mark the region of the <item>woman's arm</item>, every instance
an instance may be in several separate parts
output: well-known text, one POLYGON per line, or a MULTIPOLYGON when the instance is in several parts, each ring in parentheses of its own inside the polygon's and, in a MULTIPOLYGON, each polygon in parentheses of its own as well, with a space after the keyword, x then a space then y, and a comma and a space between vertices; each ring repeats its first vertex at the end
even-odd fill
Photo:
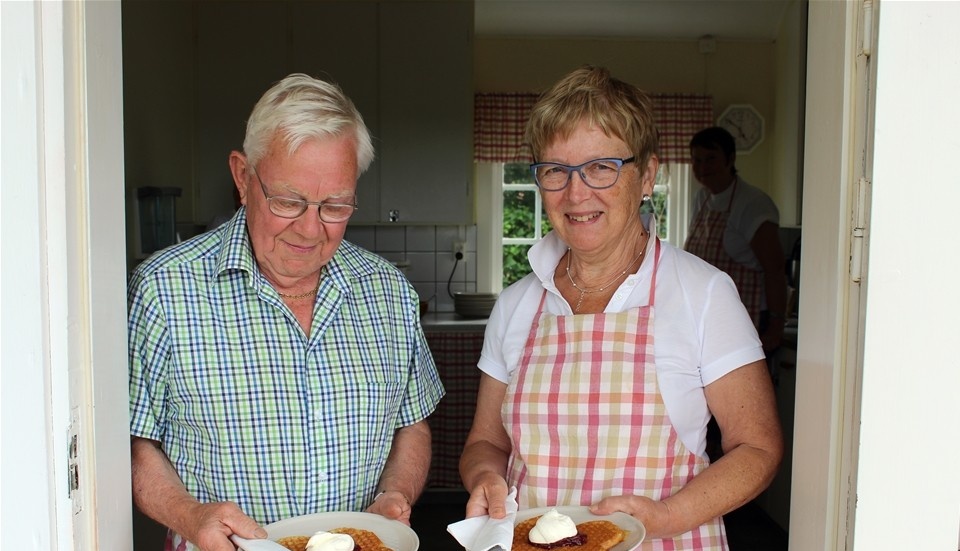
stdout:
POLYGON ((488 514, 494 518, 502 518, 506 515, 505 502, 508 491, 506 484, 506 467, 511 448, 511 443, 501 420, 501 408, 506 392, 507 385, 484 373, 480 380, 475 417, 460 460, 460 474, 465 487, 470 494, 466 509, 466 518, 488 514))
POLYGON ((716 418, 722 434, 722 445, 725 455, 694 478, 677 493, 659 502, 640 496, 622 496, 604 499, 592 511, 597 514, 608 514, 615 511, 625 511, 642 521, 651 537, 671 537, 689 531, 750 501, 769 485, 778 469, 783 453, 782 437, 772 385, 765 362, 760 360, 734 370, 705 388, 708 405, 716 418))

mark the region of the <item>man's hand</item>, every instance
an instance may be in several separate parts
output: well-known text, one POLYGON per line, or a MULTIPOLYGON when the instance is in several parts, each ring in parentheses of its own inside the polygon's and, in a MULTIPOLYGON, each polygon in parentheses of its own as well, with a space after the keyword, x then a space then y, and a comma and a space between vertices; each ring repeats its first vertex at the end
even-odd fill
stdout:
POLYGON ((412 507, 405 495, 398 491, 385 491, 377 496, 374 501, 365 511, 368 512, 381 515, 388 519, 397 520, 409 526, 412 507))
POLYGON ((267 537, 267 532, 254 520, 242 512, 238 506, 231 502, 221 502, 217 503, 198 503, 189 510, 192 524, 188 524, 190 532, 181 534, 196 545, 203 551, 236 551, 236 546, 228 539, 230 535, 234 534, 247 539, 261 539, 267 537))

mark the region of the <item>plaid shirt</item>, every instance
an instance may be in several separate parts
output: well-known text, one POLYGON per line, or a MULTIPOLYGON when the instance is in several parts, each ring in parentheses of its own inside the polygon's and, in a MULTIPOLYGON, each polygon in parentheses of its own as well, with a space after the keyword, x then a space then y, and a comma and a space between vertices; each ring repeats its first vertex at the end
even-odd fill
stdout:
POLYGON ((305 334, 295 317, 257 268, 246 231, 244 208, 222 227, 155 254, 136 269, 129 284, 129 351, 131 435, 159 441, 189 492, 203 502, 232 500, 261 524, 311 512, 363 510, 371 501, 397 429, 418 422, 431 413, 444 392, 419 322, 418 297, 406 278, 385 260, 343 241, 321 279, 310 335, 305 334))

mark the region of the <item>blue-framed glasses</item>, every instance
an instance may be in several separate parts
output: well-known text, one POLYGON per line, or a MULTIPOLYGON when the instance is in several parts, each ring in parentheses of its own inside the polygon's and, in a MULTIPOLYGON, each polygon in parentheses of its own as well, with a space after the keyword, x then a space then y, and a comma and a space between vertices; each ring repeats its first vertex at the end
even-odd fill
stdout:
POLYGON ((618 180, 623 164, 635 162, 635 156, 624 159, 614 158, 601 158, 591 160, 579 165, 574 166, 557 163, 535 163, 530 165, 536 183, 544 191, 558 191, 564 189, 569 184, 573 172, 578 172, 581 178, 587 186, 596 189, 605 189, 614 185, 618 180))
POLYGON ((328 202, 327 201, 311 202, 299 198, 269 195, 261 178, 254 167, 253 172, 257 178, 268 204, 269 210, 278 217, 293 219, 303 214, 309 205, 317 205, 319 217, 323 222, 332 223, 339 223, 346 222, 359 207, 355 204, 328 202))

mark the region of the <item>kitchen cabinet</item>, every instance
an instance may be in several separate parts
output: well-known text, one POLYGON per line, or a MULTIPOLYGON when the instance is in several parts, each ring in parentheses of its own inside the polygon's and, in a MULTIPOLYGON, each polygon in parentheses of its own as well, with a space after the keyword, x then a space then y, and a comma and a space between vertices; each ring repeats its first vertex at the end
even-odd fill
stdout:
POLYGON ((440 377, 446 392, 432 415, 427 418, 432 434, 432 461, 427 483, 429 488, 461 489, 462 485, 459 473, 459 459, 473 420, 480 377, 480 372, 477 367, 483 343, 483 328, 469 329, 448 327, 425 327, 425 334, 440 377))
POLYGON ((217 2, 131 2, 124 5, 125 154, 127 179, 131 186, 175 186, 184 189, 177 209, 182 223, 201 226, 232 207, 232 180, 227 166, 230 150, 241 150, 249 111, 267 88, 291 72, 302 72, 337 82, 358 107, 373 137, 377 158, 358 183, 358 210, 352 223, 461 224, 472 223, 472 81, 473 1, 327 1, 323 2, 222 0, 217 2))
MULTIPOLYGON (((338 1, 330 2, 202 2, 198 4, 199 111, 198 126, 204 139, 197 139, 199 159, 214 159, 214 163, 201 162, 200 181, 214 181, 223 174, 228 151, 241 147, 246 116, 264 90, 290 72, 302 72, 338 83, 359 109, 372 136, 376 153, 373 165, 358 179, 358 209, 351 222, 355 224, 400 223, 468 224, 472 217, 472 41, 473 7, 471 2, 362 2, 338 1), (254 22, 270 22, 263 29, 284 29, 278 32, 236 33, 254 22)), ((217 194, 219 188, 198 186, 198 194, 217 194)))
POLYGON ((376 156, 368 170, 359 178, 357 186, 357 200, 359 207, 350 222, 375 222, 379 219, 380 155, 379 131, 380 127, 378 59, 378 4, 374 2, 339 1, 335 2, 297 2, 292 5, 293 15, 290 19, 291 36, 290 61, 291 71, 297 71, 336 82, 353 102, 361 114, 373 140, 376 156))
POLYGON ((381 161, 379 211, 378 222, 453 224, 472 224, 472 122, 473 108, 472 55, 473 2, 392 2, 380 4, 380 103, 381 125, 378 145, 381 161))

